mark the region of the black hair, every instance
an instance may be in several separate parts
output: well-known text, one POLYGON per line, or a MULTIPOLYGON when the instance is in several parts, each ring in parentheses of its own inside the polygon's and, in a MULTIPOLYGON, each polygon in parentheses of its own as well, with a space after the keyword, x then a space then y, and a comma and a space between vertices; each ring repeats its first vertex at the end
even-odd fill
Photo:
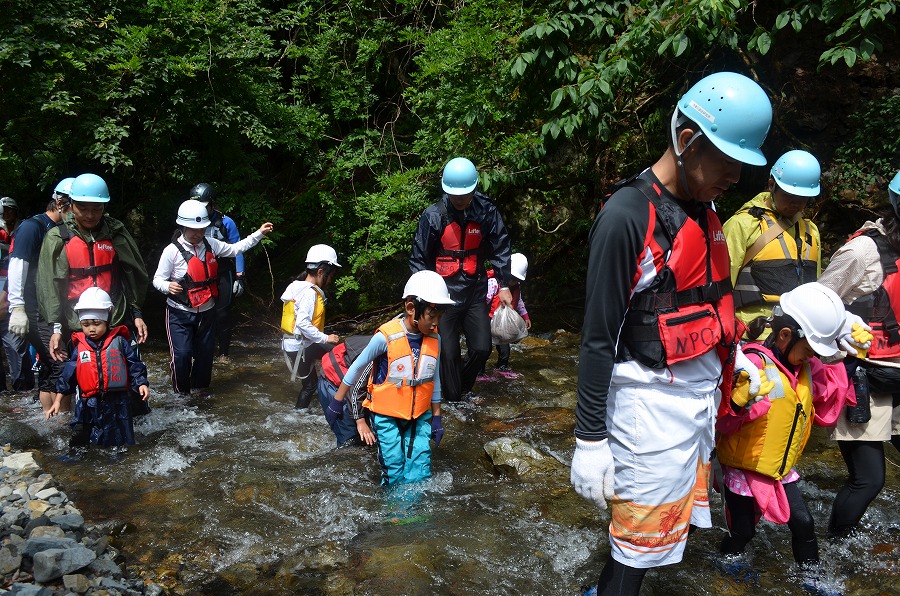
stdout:
POLYGON ((882 215, 882 221, 885 231, 885 236, 891 246, 895 251, 900 252, 900 217, 892 207, 887 207, 882 215))
POLYGON ((326 261, 316 263, 307 263, 305 270, 298 275, 296 279, 301 281, 307 279, 305 278, 314 276, 319 269, 323 269, 326 277, 338 269, 337 267, 326 261))
POLYGON ((783 312, 780 306, 776 306, 771 317, 760 316, 751 321, 747 326, 747 333, 748 337, 751 341, 755 341, 763 332, 767 325, 771 328, 771 332, 763 344, 770 349, 775 348, 775 343, 781 330, 786 328, 790 330, 792 334, 792 339, 786 348, 782 353, 789 354, 794 345, 801 339, 802 335, 800 331, 800 326, 793 317, 783 312))

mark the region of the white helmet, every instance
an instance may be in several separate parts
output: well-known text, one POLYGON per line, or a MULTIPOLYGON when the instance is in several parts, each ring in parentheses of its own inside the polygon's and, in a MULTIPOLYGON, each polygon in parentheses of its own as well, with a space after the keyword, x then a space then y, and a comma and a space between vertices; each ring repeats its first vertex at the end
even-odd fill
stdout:
POLYGON ((511 256, 511 275, 523 282, 526 278, 528 267, 528 259, 521 253, 513 253, 511 256))
POLYGON ((424 270, 416 272, 412 275, 404 286, 402 298, 407 298, 413 296, 427 303, 439 305, 452 305, 456 303, 451 298, 444 279, 436 272, 429 270, 424 270))
POLYGON ((18 210, 18 206, 15 200, 10 197, 2 197, 0 200, 0 207, 4 208, 8 207, 12 209, 18 210))
POLYGON ((202 229, 208 227, 210 223, 206 206, 198 200, 190 199, 181 204, 178 210, 176 221, 177 225, 195 229, 202 229))
POLYGON ((79 316, 79 320, 92 319, 97 320, 108 321, 113 305, 108 293, 98 287, 89 287, 82 293, 74 307, 74 309, 79 316))
POLYGON ((341 267, 337 260, 337 254, 335 249, 325 244, 312 245, 308 251, 305 262, 309 265, 314 265, 324 263, 337 267, 341 267))
POLYGON ((833 356, 838 350, 836 340, 843 328, 846 312, 843 303, 837 294, 829 288, 816 282, 811 281, 781 295, 780 304, 773 309, 773 314, 777 315, 777 309, 790 316, 800 325, 801 337, 805 337, 814 351, 821 356, 833 356))

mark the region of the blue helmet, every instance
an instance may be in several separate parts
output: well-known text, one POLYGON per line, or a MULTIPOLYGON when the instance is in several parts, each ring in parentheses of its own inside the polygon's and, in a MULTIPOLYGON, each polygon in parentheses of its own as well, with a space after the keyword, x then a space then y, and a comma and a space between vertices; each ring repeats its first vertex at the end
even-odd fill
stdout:
POLYGON ((895 212, 900 218, 900 171, 898 171, 888 186, 890 200, 895 212))
POLYGON ((814 197, 820 193, 820 184, 821 168, 819 163, 813 155, 805 151, 799 150, 792 150, 781 156, 776 162, 771 171, 771 176, 779 186, 786 192, 793 195, 805 197, 814 197))
POLYGON ((106 182, 100 177, 94 174, 86 173, 75 178, 71 185, 71 191, 70 196, 73 201, 80 202, 105 203, 109 202, 110 198, 109 191, 106 182))
POLYGON ((765 165, 767 160, 760 149, 771 126, 772 112, 771 102, 763 90, 757 83, 743 75, 731 72, 721 72, 705 77, 688 90, 677 103, 676 114, 680 111, 682 115, 697 124, 701 130, 718 149, 731 158, 752 165, 765 165))
POLYGON ((52 196, 54 200, 66 199, 68 200, 71 194, 71 188, 75 178, 69 177, 61 180, 54 189, 52 196))
POLYGON ((444 168, 442 178, 442 187, 445 192, 450 195, 464 195, 473 191, 477 185, 478 181, 478 173, 473 163, 468 159, 461 157, 457 157, 450 160, 444 168))

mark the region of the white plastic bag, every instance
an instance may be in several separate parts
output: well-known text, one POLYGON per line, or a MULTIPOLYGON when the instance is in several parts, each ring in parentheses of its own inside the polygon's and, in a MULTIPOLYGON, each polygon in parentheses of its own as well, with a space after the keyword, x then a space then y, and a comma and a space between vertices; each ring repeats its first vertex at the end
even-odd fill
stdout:
POLYGON ((491 325, 492 341, 494 345, 500 345, 514 343, 523 339, 528 335, 525 321, 521 315, 513 309, 503 304, 501 304, 496 310, 491 321, 491 325))

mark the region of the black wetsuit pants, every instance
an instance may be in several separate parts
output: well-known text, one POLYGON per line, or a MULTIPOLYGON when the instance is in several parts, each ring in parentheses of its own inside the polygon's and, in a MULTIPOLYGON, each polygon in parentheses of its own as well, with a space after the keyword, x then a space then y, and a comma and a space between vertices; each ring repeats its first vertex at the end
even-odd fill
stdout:
MULTIPOLYGON (((883 488, 885 480, 885 464, 884 443, 879 441, 838 441, 839 448, 848 469, 848 478, 835 497, 830 518, 828 532, 831 537, 841 537, 849 535, 857 526, 869 505, 883 488)), ((900 435, 892 435, 891 442, 898 451, 900 451, 900 435)))
MULTIPOLYGON (((795 560, 798 564, 819 562, 818 551, 813 518, 795 481, 783 485, 790 509, 790 517, 787 524, 792 534, 792 549, 795 560)), ((731 535, 723 538, 720 547, 721 552, 725 554, 741 554, 754 535, 759 513, 753 497, 738 495, 723 487, 729 515, 729 528, 731 535)))
POLYGON ((444 311, 439 324, 439 331, 441 339, 440 374, 442 397, 448 401, 459 401, 464 393, 470 391, 492 350, 489 313, 484 294, 478 290, 483 287, 479 285, 466 291, 462 298, 453 296, 459 302, 444 311), (467 354, 465 361, 461 358, 460 331, 466 336, 467 354))

